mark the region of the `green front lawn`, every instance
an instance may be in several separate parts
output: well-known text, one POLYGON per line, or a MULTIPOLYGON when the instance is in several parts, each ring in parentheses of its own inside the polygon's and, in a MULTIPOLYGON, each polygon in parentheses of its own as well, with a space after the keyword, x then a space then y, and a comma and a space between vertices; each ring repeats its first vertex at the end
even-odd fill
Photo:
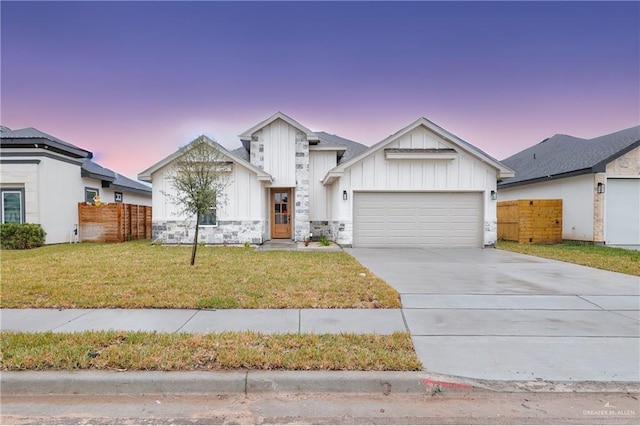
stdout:
POLYGON ((0 341, 0 370, 12 370, 140 370, 217 370, 240 369, 281 370, 342 370, 411 371, 420 370, 422 366, 414 351, 409 333, 403 332, 385 336, 369 334, 365 335, 347 334, 332 335, 292 334, 268 335, 254 332, 209 334, 125 332, 104 331, 76 333, 2 333, 0 341))
POLYGON ((561 244, 553 245, 544 245, 540 244, 522 245, 515 242, 501 241, 497 244, 497 248, 509 251, 578 264, 605 270, 632 275, 640 276, 640 251, 631 250, 576 242, 565 242, 561 244))
POLYGON ((190 246, 151 245, 149 241, 136 241, 118 244, 85 243, 48 246, 30 250, 1 252, 2 281, 1 306, 7 308, 400 308, 400 300, 397 292, 344 252, 257 251, 253 248, 235 247, 199 247, 195 266, 189 266, 190 246))

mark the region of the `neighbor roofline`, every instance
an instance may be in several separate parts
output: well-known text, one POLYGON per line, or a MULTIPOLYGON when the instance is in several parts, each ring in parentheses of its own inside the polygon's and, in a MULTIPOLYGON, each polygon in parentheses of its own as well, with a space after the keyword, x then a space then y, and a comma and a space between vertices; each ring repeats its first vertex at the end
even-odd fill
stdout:
POLYGON ((602 173, 606 172, 606 166, 616 159, 626 154, 636 148, 640 147, 640 140, 638 140, 598 163, 591 167, 584 168, 556 174, 533 178, 525 180, 513 182, 506 181, 498 184, 498 188, 508 188, 531 184, 544 182, 587 174, 602 173))
POLYGON ((13 137, 12 136, 0 138, 0 145, 6 148, 25 149, 41 149, 46 150, 74 158, 93 158, 93 153, 78 147, 73 147, 65 145, 53 140, 43 137, 13 137))
POLYGON ((576 170, 568 172, 541 177, 520 181, 510 183, 509 181, 498 183, 498 189, 503 188, 508 188, 531 184, 544 182, 578 176, 587 174, 598 173, 592 168, 583 168, 585 169, 576 170))

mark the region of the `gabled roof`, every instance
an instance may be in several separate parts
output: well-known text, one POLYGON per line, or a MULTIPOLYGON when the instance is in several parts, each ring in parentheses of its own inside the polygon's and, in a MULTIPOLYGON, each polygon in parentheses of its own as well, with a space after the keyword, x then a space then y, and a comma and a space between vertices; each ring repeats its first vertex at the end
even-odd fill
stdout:
MULTIPOLYGON (((347 160, 367 149, 368 147, 357 142, 324 132, 313 132, 318 138, 318 142, 310 147, 311 150, 316 149, 322 150, 324 148, 328 150, 333 149, 342 153, 338 160, 338 164, 347 160)), ((250 161, 250 154, 244 146, 242 146, 231 151, 234 154, 248 162, 250 161)))
POLYGON ((222 153, 232 161, 237 163, 257 174, 259 180, 272 182, 273 178, 271 175, 253 165, 242 157, 226 149, 216 142, 203 135, 202 135, 188 144, 158 162, 137 175, 139 180, 147 182, 152 182, 152 174, 170 163, 174 160, 180 157, 189 146, 199 140, 204 139, 208 144, 222 153))
POLYGON ((283 113, 279 111, 273 115, 240 134, 239 138, 244 142, 250 141, 253 134, 257 131, 261 129, 275 121, 279 119, 284 121, 290 125, 300 130, 306 134, 309 141, 315 141, 319 138, 309 129, 290 117, 283 113))
POLYGON ((412 131, 418 127, 423 126, 459 148, 493 167, 499 171, 499 178, 501 178, 513 176, 514 172, 503 164, 476 147, 447 131, 424 117, 420 117, 412 123, 369 148, 345 161, 329 171, 323 180, 323 184, 329 184, 341 176, 347 168, 379 150, 385 147, 406 134, 412 131))
POLYGON ((591 139, 583 139, 567 135, 557 134, 504 160, 505 164, 516 171, 516 176, 501 183, 499 187, 507 187, 547 180, 560 177, 568 177, 582 174, 604 172, 608 163, 630 151, 640 145, 640 126, 633 127, 591 139))
POLYGON ((76 158, 92 158, 93 154, 89 151, 80 148, 74 145, 36 129, 31 127, 13 130, 3 126, 0 135, 0 144, 4 147, 20 148, 27 147, 35 147, 49 150, 76 158))
POLYGON ((329 134, 325 132, 314 132, 318 136, 319 142, 314 146, 321 147, 324 145, 334 147, 342 147, 345 151, 339 160, 339 164, 347 161, 368 149, 368 147, 357 142, 343 138, 334 134, 329 134))

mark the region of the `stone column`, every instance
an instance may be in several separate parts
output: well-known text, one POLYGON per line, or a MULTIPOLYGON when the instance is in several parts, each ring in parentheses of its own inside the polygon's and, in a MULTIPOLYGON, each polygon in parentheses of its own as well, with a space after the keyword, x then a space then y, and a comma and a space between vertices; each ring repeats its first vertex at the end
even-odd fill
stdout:
POLYGON ((295 241, 301 242, 307 237, 310 231, 310 209, 309 196, 310 190, 309 177, 309 146, 306 134, 297 131, 296 136, 296 151, 295 155, 296 171, 296 183, 294 200, 295 204, 294 230, 293 235, 295 241))
POLYGON ((597 190, 598 183, 606 184, 605 173, 596 173, 594 176, 593 192, 594 196, 593 227, 593 236, 595 244, 604 244, 605 241, 604 236, 604 219, 605 197, 605 193, 598 193, 597 190))

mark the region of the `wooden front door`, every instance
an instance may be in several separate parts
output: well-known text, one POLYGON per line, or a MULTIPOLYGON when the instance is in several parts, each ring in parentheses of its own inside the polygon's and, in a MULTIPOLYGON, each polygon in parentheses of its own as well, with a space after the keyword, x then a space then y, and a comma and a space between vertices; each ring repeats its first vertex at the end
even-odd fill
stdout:
POLYGON ((291 198, 291 189, 285 189, 279 188, 271 190, 271 200, 270 204, 271 214, 271 237, 274 239, 284 239, 292 237, 291 216, 292 201, 291 198))

